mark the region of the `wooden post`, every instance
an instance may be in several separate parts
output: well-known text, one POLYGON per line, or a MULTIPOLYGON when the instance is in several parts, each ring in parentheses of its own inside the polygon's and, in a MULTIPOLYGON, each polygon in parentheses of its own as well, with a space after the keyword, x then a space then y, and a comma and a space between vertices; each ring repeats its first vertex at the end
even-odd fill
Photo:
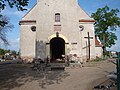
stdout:
POLYGON ((90 62, 90 39, 93 39, 93 37, 90 37, 89 31, 88 33, 87 31, 88 37, 83 37, 88 39, 88 45, 89 53, 88 51, 89 55, 88 59, 90 62))
POLYGON ((120 90, 120 51, 118 54, 117 67, 117 90, 120 90))

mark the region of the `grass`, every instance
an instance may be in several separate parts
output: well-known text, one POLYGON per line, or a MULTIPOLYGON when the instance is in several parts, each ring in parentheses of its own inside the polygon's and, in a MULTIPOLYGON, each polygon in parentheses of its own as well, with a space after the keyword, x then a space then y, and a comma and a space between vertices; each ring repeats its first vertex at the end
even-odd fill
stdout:
POLYGON ((108 60, 104 58, 100 58, 98 57, 95 59, 91 61, 94 62, 98 62, 108 60))

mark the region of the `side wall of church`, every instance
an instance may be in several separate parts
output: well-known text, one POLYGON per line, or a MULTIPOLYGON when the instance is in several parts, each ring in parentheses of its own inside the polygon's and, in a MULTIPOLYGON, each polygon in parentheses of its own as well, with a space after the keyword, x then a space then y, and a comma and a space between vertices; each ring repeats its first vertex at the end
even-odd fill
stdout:
POLYGON ((95 54, 95 40, 94 27, 93 23, 87 22, 83 22, 85 23, 81 23, 79 24, 84 26, 84 30, 83 31, 82 30, 80 34, 82 38, 82 56, 84 57, 82 57, 84 61, 86 61, 89 55, 89 50, 88 43, 88 39, 84 37, 88 37, 88 31, 91 38, 92 36, 92 39, 90 39, 90 58, 93 59, 94 59, 96 55, 95 54))
POLYGON ((35 47, 35 41, 36 33, 31 30, 31 26, 34 26, 32 25, 21 25, 20 30, 21 30, 20 33, 20 55, 23 60, 27 60, 32 61, 35 56, 35 49, 36 45, 35 47))
POLYGON ((96 57, 102 58, 103 55, 103 51, 102 47, 98 47, 100 46, 96 47, 96 57))

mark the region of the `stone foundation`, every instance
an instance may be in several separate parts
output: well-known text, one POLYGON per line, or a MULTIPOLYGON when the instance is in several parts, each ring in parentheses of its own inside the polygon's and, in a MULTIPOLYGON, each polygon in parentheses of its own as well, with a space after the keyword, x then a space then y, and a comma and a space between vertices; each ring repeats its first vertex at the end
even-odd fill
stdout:
MULTIPOLYGON (((85 56, 82 57, 83 63, 87 62, 87 57, 85 56)), ((97 59, 93 56, 91 56, 90 61, 95 60, 93 59, 97 59)))
POLYGON ((25 63, 32 63, 33 62, 33 58, 35 57, 32 56, 22 56, 20 57, 24 64, 25 63))

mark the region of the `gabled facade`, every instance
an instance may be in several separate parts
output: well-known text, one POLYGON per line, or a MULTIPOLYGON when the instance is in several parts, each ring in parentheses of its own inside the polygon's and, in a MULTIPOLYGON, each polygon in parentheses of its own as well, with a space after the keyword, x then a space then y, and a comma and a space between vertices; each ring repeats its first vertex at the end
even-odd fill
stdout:
POLYGON ((51 61, 53 61, 59 58, 62 58, 62 55, 72 55, 76 54, 78 58, 83 59, 81 60, 86 61, 90 55, 90 59, 92 59, 96 58, 95 42, 94 25, 93 25, 95 21, 86 14, 83 10, 78 4, 77 0, 38 0, 36 5, 23 17, 19 24, 20 24, 20 48, 21 58, 26 59, 32 60, 34 58, 41 58, 43 61, 48 55, 51 59, 51 61), (88 41, 88 33, 90 38, 88 41), (90 49, 89 47, 90 45, 90 49))

